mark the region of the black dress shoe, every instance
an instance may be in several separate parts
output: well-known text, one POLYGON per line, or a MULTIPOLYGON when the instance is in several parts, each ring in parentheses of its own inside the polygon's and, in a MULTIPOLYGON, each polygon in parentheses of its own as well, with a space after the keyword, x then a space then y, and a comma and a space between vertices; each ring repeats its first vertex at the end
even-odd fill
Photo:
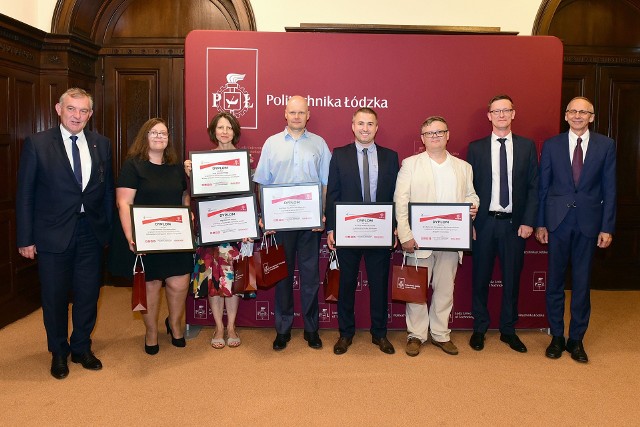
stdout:
POLYGON ((145 340, 145 343, 144 348, 146 353, 150 355, 156 355, 159 351, 159 346, 158 344, 154 345, 147 345, 145 340))
POLYGON ((314 349, 321 349, 322 347, 322 342, 319 335, 317 331, 313 332, 309 332, 305 331, 304 334, 304 338, 308 343, 309 347, 313 348, 314 349))
POLYGON ((289 333, 285 333, 287 334, 277 334, 275 339, 273 343, 273 349, 277 351, 279 351, 285 349, 287 345, 291 338, 291 334, 289 333))
POLYGON ((557 359, 561 357, 563 352, 565 349, 565 340, 563 336, 553 336, 550 344, 547 348, 545 354, 547 358, 557 359))
POLYGON ((527 352, 527 348, 522 342, 516 334, 505 334, 501 333, 500 340, 508 344, 510 348, 518 352, 523 353, 527 352))
POLYGON ((165 325, 167 330, 167 334, 170 334, 171 338, 171 342, 173 346, 178 347, 185 347, 186 345, 186 341, 184 337, 179 338, 175 338, 170 327, 169 320, 168 316, 165 320, 165 325))
POLYGON ((96 359, 95 355, 90 351, 84 353, 78 354, 72 354, 71 359, 73 363, 80 363, 85 369, 94 370, 102 370, 102 365, 101 361, 97 358, 96 359))
POLYGON ((348 348, 352 343, 352 339, 350 336, 349 338, 340 336, 340 337, 334 346, 333 350, 334 354, 339 355, 343 354, 347 352, 348 348))
POLYGON ((469 343, 470 347, 476 351, 480 351, 484 349, 485 334, 480 332, 473 332, 473 333, 470 338, 469 343))
POLYGON ((387 354, 394 354, 395 350, 393 346, 390 342, 386 337, 376 337, 372 336, 372 343, 379 346, 379 347, 381 351, 387 354))
POLYGON ((584 349, 583 344, 581 340, 576 340, 568 339, 566 345, 566 351, 570 353, 572 359, 580 363, 588 363, 588 357, 584 349))
POLYGON ((52 358, 50 371, 52 376, 57 379, 63 379, 67 377, 69 372, 67 360, 67 356, 60 356, 53 354, 52 358))

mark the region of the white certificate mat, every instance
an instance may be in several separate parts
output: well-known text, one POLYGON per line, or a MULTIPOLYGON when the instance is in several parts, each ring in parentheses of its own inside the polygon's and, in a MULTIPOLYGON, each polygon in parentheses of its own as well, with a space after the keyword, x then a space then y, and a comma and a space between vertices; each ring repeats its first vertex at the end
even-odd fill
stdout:
POLYGON ((436 203, 409 203, 409 222, 414 238, 420 249, 445 250, 471 250, 472 230, 472 223, 470 213, 471 203, 456 203, 452 204, 436 203))
POLYGON ((322 198, 321 185, 314 183, 307 183, 303 184, 271 185, 261 186, 261 196, 263 220, 265 230, 299 230, 323 228, 322 219, 322 198))
POLYGON ((249 154, 248 150, 216 150, 212 151, 191 152, 190 157, 192 164, 191 180, 192 192, 192 196, 197 197, 211 195, 221 195, 235 193, 244 193, 251 192, 251 188, 249 154))
POLYGON ((193 236, 190 208, 185 206, 148 206, 132 205, 131 210, 132 232, 135 245, 136 253, 168 252, 195 251, 193 236))
POLYGON ((336 203, 336 223, 334 233, 335 242, 337 247, 385 247, 389 248, 393 247, 394 241, 393 229, 394 211, 394 207, 393 203, 361 203, 353 204, 352 203, 336 203))
POLYGON ((214 200, 202 200, 198 201, 198 213, 201 244, 205 245, 210 244, 228 242, 236 242, 240 241, 244 238, 250 238, 255 239, 259 237, 256 208, 255 195, 251 194, 246 194, 239 196, 221 198, 214 200))

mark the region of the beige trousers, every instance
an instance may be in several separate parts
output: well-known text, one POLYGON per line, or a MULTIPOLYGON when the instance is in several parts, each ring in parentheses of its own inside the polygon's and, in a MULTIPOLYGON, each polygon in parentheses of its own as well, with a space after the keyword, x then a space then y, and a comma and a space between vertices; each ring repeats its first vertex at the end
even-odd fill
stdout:
POLYGON ((406 264, 428 268, 428 280, 433 290, 430 307, 426 304, 406 303, 406 317, 407 329, 409 333, 408 338, 418 338, 424 343, 428 338, 430 325, 432 339, 439 342, 446 342, 450 340, 449 318, 453 305, 454 282, 458 266, 459 256, 457 251, 433 251, 429 258, 417 258, 407 255, 406 264))

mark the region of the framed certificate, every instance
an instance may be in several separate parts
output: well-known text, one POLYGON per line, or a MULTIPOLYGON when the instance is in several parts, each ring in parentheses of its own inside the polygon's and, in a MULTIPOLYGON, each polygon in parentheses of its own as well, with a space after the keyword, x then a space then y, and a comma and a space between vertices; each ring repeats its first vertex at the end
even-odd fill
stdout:
POLYGON ((237 242, 245 238, 257 239, 259 235, 255 195, 251 193, 242 195, 219 198, 212 200, 198 200, 197 207, 201 244, 206 245, 228 242, 237 242))
POLYGON ((393 224, 394 224, 394 203, 348 203, 338 202, 335 207, 336 215, 335 214, 336 221, 334 233, 335 242, 337 247, 381 247, 392 248, 394 244, 393 224))
POLYGON ((248 150, 215 150, 209 151, 190 152, 190 159, 192 163, 191 180, 191 193, 193 197, 216 195, 223 195, 252 192, 250 176, 250 160, 248 150))
POLYGON ((409 203, 409 222, 414 238, 420 249, 445 250, 471 250, 472 232, 472 223, 470 213, 471 203, 455 203, 451 204, 439 203, 409 203))
POLYGON ((281 231, 290 230, 299 230, 323 228, 322 217, 322 192, 320 183, 305 183, 301 184, 268 185, 261 186, 261 198, 264 227, 266 231, 277 230, 281 231))
POLYGON ((195 250, 190 208, 186 206, 150 206, 132 205, 131 210, 132 232, 136 250, 135 253, 175 252, 190 252, 195 250))

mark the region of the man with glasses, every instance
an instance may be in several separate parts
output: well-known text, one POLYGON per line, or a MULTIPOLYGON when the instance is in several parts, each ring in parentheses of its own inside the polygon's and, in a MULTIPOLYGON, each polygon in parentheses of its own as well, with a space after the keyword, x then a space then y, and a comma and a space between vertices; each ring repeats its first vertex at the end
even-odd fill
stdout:
POLYGON ((462 251, 430 250, 419 250, 409 223, 409 202, 422 203, 471 203, 471 217, 475 217, 480 203, 473 186, 473 174, 470 164, 451 155, 446 149, 450 134, 446 120, 439 116, 433 116, 426 119, 421 126, 421 139, 425 147, 425 151, 404 160, 398 174, 394 196, 397 221, 398 238, 407 257, 407 264, 428 267, 428 280, 433 290, 430 307, 425 304, 406 303, 406 318, 408 337, 405 352, 410 356, 417 356, 423 343, 427 343, 430 328, 431 343, 449 354, 454 355, 458 354, 458 349, 450 339, 449 316, 453 306, 454 281, 458 264, 462 259, 462 251))
POLYGON ((547 312, 552 338, 550 345, 546 348, 546 356, 553 359, 560 358, 564 350, 570 353, 572 358, 581 364, 589 361, 583 345, 583 338, 586 332, 590 315, 590 280, 592 260, 596 247, 607 248, 611 243, 615 225, 616 207, 616 157, 615 142, 606 136, 589 131, 589 124, 594 121, 594 105, 585 97, 575 97, 569 103, 565 112, 565 119, 570 125, 569 131, 548 139, 543 145, 540 162, 539 201, 536 235, 537 240, 548 245, 549 275, 546 292, 547 312), (565 305, 564 278, 569 263, 571 267, 572 294, 570 306, 571 316, 568 338, 565 345, 564 309, 565 305))
POLYGON ((484 348, 485 335, 489 327, 490 319, 487 303, 490 283, 496 256, 500 259, 502 278, 502 297, 499 327, 501 340, 518 352, 525 353, 527 349, 515 332, 515 326, 518 320, 518 302, 521 272, 523 265, 526 239, 532 235, 537 213, 537 198, 538 164, 534 141, 511 133, 511 125, 516 113, 512 99, 507 95, 497 95, 489 101, 487 117, 492 125, 492 134, 469 144, 467 160, 473 168, 474 186, 482 203, 474 222, 475 238, 473 245, 472 290, 472 312, 474 319, 474 331, 469 342, 472 349, 479 351, 484 348))

